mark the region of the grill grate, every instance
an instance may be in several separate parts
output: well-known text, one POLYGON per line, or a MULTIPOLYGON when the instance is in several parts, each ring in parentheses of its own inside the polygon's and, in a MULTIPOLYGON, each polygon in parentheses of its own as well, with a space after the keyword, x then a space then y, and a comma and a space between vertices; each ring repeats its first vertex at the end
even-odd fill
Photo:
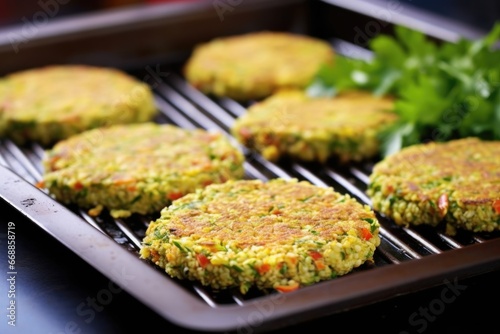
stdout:
MULTIPOLYGON (((229 130, 236 117, 245 111, 246 106, 230 99, 210 97, 194 89, 178 74, 173 72, 154 89, 157 107, 159 111, 156 121, 160 123, 169 123, 185 128, 201 128, 223 131, 238 145, 229 134, 229 130)), ((496 233, 479 235, 462 232, 452 237, 427 226, 406 228, 397 226, 384 217, 378 216, 381 223, 381 243, 375 253, 373 264, 365 264, 354 272, 377 270, 377 268, 399 265, 406 262, 418 260, 433 255, 437 255, 468 247, 475 244, 481 244, 499 237, 496 233)), ((294 177, 321 186, 331 186, 339 192, 348 193, 363 203, 371 204, 365 192, 372 163, 357 164, 346 166, 338 166, 333 163, 322 165, 289 161, 272 163, 264 159, 258 154, 242 148, 246 158, 245 166, 246 178, 267 180, 277 177, 289 178, 294 177)), ((138 258, 140 244, 150 221, 157 217, 151 216, 133 216, 123 219, 113 219, 109 216, 92 218, 85 211, 68 205, 68 208, 93 227, 138 258)), ((44 149, 35 143, 21 148, 6 138, 0 144, 0 163, 12 169, 29 183, 34 184, 41 179, 42 173, 41 161, 44 149)), ((217 308, 224 305, 244 306, 251 302, 277 292, 250 291, 247 295, 241 295, 236 289, 220 292, 214 291, 195 282, 188 282, 170 278, 159 268, 154 267, 168 279, 173 281, 211 308, 217 308)))

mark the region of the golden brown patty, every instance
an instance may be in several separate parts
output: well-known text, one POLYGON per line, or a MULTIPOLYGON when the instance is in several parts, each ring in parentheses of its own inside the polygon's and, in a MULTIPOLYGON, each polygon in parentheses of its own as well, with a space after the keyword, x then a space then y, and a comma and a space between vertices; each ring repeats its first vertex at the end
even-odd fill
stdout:
POLYGON ((109 209, 114 217, 128 216, 133 213, 144 214, 158 213, 173 200, 212 183, 219 183, 243 177, 244 172, 243 167, 244 158, 241 152, 233 146, 225 135, 217 132, 209 132, 201 129, 189 130, 173 126, 149 123, 116 125, 105 128, 89 130, 57 143, 52 149, 47 150, 43 162, 45 170, 43 184, 55 198, 64 203, 73 203, 90 210, 91 215, 98 215, 102 208, 109 209))
POLYGON ((266 158, 270 160, 277 160, 284 156, 310 161, 317 161, 324 162, 331 157, 335 157, 342 162, 355 161, 371 158, 379 153, 379 145, 378 134, 387 126, 393 123, 398 118, 392 110, 394 101, 389 97, 380 98, 365 92, 348 92, 333 98, 310 98, 303 91, 290 91, 282 91, 248 108, 247 112, 237 119, 231 129, 232 133, 243 145, 259 152, 266 158))
POLYGON ((429 224, 435 226, 441 223, 447 223, 447 233, 454 234, 457 228, 477 232, 489 232, 500 229, 500 141, 484 141, 474 138, 466 138, 443 143, 432 143, 410 146, 376 164, 370 177, 368 194, 372 199, 374 209, 388 216, 400 225, 421 224, 429 224))
POLYGON ((152 120, 156 112, 152 93, 148 85, 136 79, 117 69, 96 67, 83 65, 54 65, 17 72, 0 79, 0 136, 9 137, 19 144, 23 144, 28 141, 36 141, 43 145, 51 145, 57 141, 88 129, 114 124, 141 122, 152 120))
POLYGON ((211 93, 218 96, 224 96, 240 100, 260 99, 269 95, 281 88, 305 88, 310 82, 322 64, 333 61, 334 51, 327 42, 307 36, 288 33, 263 31, 241 35, 218 38, 200 45, 195 48, 190 59, 186 63, 184 70, 185 77, 195 87, 206 93, 211 93))
POLYGON ((161 217, 149 225, 141 252, 141 257, 152 261, 173 277, 198 281, 215 289, 238 288, 244 293, 254 286, 260 289, 274 289, 284 292, 346 274, 367 261, 371 261, 376 248, 380 243, 378 222, 373 211, 349 196, 338 193, 331 188, 317 187, 305 181, 274 179, 268 182, 257 180, 232 180, 222 184, 214 184, 175 201, 161 212, 161 217))

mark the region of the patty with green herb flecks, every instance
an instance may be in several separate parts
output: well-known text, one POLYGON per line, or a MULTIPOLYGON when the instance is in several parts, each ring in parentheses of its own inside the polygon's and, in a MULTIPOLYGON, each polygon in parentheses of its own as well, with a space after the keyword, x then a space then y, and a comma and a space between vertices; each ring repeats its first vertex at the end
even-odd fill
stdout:
POLYGON ((465 138, 446 142, 433 142, 410 146, 385 158, 374 166, 367 193, 371 198, 374 209, 393 219, 395 223, 404 226, 426 224, 434 226, 445 224, 447 234, 453 235, 460 229, 475 232, 490 232, 500 230, 500 141, 486 141, 475 138, 465 138))
POLYGON ((188 82, 203 92, 222 97, 228 97, 238 100, 249 100, 260 99, 268 96, 280 89, 287 88, 304 89, 310 82, 323 63, 333 63, 335 53, 330 44, 320 39, 304 35, 282 32, 260 31, 243 34, 217 38, 211 41, 198 45, 184 66, 184 74, 188 82))
POLYGON ((197 281, 216 290, 231 288, 238 288, 244 295, 253 287, 263 290, 269 289, 285 292, 343 275, 367 262, 373 261, 373 255, 380 242, 379 233, 379 223, 370 207, 357 202, 353 197, 336 192, 330 187, 319 187, 305 181, 278 179, 273 179, 267 182, 256 180, 232 180, 222 184, 214 184, 183 197, 162 210, 160 218, 150 223, 140 252, 141 258, 150 260, 163 269, 172 277, 197 281))
POLYGON ((383 129, 397 121, 397 115, 393 112, 394 102, 391 97, 377 97, 368 92, 359 91, 347 92, 332 98, 311 98, 305 92, 296 90, 283 90, 264 100, 249 107, 246 113, 239 117, 232 126, 231 132, 243 145, 260 153, 268 160, 275 161, 283 157, 289 157, 300 160, 326 162, 329 158, 334 158, 341 162, 359 161, 372 158, 379 154, 380 144, 378 136, 383 129))
POLYGON ((74 134, 93 128, 109 125, 151 121, 156 113, 156 109, 151 89, 148 85, 117 69, 82 65, 53 65, 15 72, 0 79, 0 136, 7 137, 19 144, 35 141, 45 146, 49 146, 74 134))
POLYGON ((118 125, 86 131, 59 142, 47 152, 42 162, 45 170, 40 187, 44 187, 58 200, 65 203, 73 203, 84 208, 88 208, 91 215, 99 215, 102 209, 108 209, 113 217, 126 217, 134 213, 141 214, 156 214, 173 200, 207 185, 242 178, 244 174, 243 164, 244 156, 229 140, 224 134, 200 129, 189 130, 170 125, 164 125, 152 123, 118 125))

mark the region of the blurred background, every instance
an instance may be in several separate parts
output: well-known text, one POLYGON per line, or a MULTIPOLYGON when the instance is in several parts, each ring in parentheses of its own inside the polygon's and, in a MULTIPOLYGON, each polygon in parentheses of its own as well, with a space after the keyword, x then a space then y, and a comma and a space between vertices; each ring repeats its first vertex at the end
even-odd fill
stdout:
MULTIPOLYGON (((90 12, 99 11, 120 7, 140 5, 151 5, 169 2, 180 2, 197 1, 195 0, 0 0, 0 27, 13 24, 21 24, 24 16, 28 20, 32 19, 33 15, 45 6, 46 11, 49 15, 53 3, 57 3, 58 11, 50 17, 57 17, 90 12)), ((477 0, 473 1, 467 0, 361 0, 367 2, 398 2, 406 6, 415 7, 451 19, 459 21, 463 23, 485 31, 490 29, 496 20, 500 20, 500 1, 496 0, 477 0)))
POLYGON ((403 4, 412 6, 429 11, 433 13, 459 21, 465 24, 470 25, 483 30, 490 30, 496 20, 500 20, 500 1, 496 0, 477 0, 473 1, 467 0, 398 0, 403 4))
POLYGON ((0 27, 10 25, 21 24, 23 21, 23 17, 29 20, 33 19, 33 15, 43 9, 50 17, 59 17, 77 14, 93 12, 111 9, 119 7, 142 5, 152 5, 161 3, 176 2, 180 2, 197 1, 195 0, 0 0, 0 27))

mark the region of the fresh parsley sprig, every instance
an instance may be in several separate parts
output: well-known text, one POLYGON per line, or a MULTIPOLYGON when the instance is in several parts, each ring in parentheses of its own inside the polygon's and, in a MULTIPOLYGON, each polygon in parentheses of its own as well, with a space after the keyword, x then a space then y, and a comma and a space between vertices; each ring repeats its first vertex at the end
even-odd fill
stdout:
POLYGON ((368 90, 377 95, 391 95, 395 97, 395 111, 399 116, 399 121, 381 134, 383 157, 391 154, 406 146, 427 141, 445 141, 472 136, 490 140, 500 140, 500 51, 494 47, 500 36, 500 22, 498 22, 487 35, 478 40, 461 39, 455 43, 447 42, 438 43, 426 37, 423 33, 400 26, 395 27, 395 36, 380 35, 371 40, 369 47, 373 52, 371 60, 352 59, 338 55, 334 64, 324 65, 317 74, 315 80, 308 88, 309 95, 314 96, 334 95, 346 90, 357 89, 368 90))

